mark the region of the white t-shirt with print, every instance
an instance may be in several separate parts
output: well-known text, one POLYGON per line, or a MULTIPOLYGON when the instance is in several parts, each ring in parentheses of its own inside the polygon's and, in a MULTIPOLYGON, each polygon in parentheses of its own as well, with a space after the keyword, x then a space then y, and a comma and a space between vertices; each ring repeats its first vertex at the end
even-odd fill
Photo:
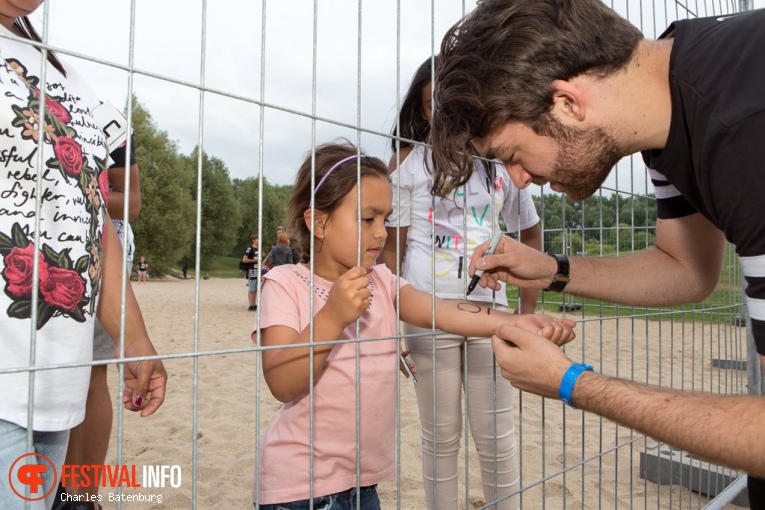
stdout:
MULTIPOLYGON (((476 246, 490 239, 500 228, 498 219, 502 217, 509 232, 518 232, 539 223, 539 219, 528 190, 519 190, 512 182, 503 166, 495 163, 492 177, 478 158, 474 162, 474 170, 468 182, 445 199, 431 196, 432 174, 425 169, 425 156, 432 169, 431 150, 417 145, 391 175, 393 190, 393 214, 386 220, 386 225, 408 227, 404 266, 401 276, 418 289, 431 292, 434 273, 436 296, 449 299, 463 299, 469 278, 467 274, 470 258, 476 246)), ((479 286, 467 297, 470 301, 492 302, 494 292, 479 286)), ((496 292, 495 302, 499 305, 508 306, 503 282, 502 289, 496 292)), ((396 242, 390 236, 386 242, 396 242)))
MULTIPOLYGON (((107 189, 108 141, 94 115, 101 105, 93 92, 69 65, 66 78, 48 63, 46 82, 46 105, 41 159, 38 150, 42 54, 29 44, 0 38, 0 218, 0 271, 3 287, 0 300, 0 368, 29 367, 32 338, 31 320, 34 258, 39 260, 35 365, 42 366, 91 361, 93 328, 101 276, 102 253, 101 244, 105 213, 102 189, 107 189), (37 185, 40 179, 39 232, 35 230, 37 185)), ((58 431, 69 429, 83 420, 90 371, 89 367, 35 371, 34 379, 33 430, 58 431)), ((27 427, 28 372, 0 374, 0 418, 27 427)), ((5 27, 0 26, 2 34, 11 34, 5 27)))

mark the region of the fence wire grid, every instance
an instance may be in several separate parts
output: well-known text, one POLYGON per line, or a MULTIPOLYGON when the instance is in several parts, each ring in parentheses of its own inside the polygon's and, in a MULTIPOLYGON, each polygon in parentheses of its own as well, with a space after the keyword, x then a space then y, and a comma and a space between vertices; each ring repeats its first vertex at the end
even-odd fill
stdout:
MULTIPOLYGON (((322 143, 344 136, 370 154, 388 160, 395 113, 416 65, 437 49, 444 31, 474 6, 468 1, 308 2, 251 2, 247 8, 256 16, 237 26, 253 46, 221 64, 214 51, 225 37, 207 30, 222 19, 237 25, 237 13, 218 2, 191 2, 175 5, 176 14, 187 11, 184 22, 166 20, 166 35, 159 37, 141 28, 147 5, 134 1, 114 2, 120 18, 110 20, 127 39, 121 42, 128 60, 103 57, 95 41, 72 43, 65 37, 47 39, 56 26, 59 4, 47 1, 32 18, 44 37, 43 47, 58 52, 88 79, 89 71, 108 70, 119 97, 140 96, 151 83, 168 104, 177 101, 185 108, 176 125, 185 124, 181 146, 197 146, 226 161, 224 137, 248 147, 246 163, 232 165, 233 177, 260 177, 259 202, 263 204, 263 180, 291 183, 300 157, 322 143), (141 65, 135 53, 150 43, 157 52, 172 35, 174 23, 199 34, 198 46, 186 49, 194 58, 178 72, 141 65), (218 77, 222 64, 249 71, 247 85, 218 77), (211 112, 225 106, 233 109, 231 126, 223 126, 211 112), (290 90, 281 90, 278 77, 292 58, 290 90)), ((281 406, 266 388, 260 364, 261 346, 251 344, 250 333, 257 314, 247 313, 243 280, 206 280, 199 261, 202 226, 202 178, 197 178, 196 249, 192 282, 169 278, 135 289, 152 339, 170 375, 166 401, 155 417, 140 420, 117 405, 107 464, 180 466, 182 481, 179 487, 143 487, 142 493, 161 495, 161 502, 109 502, 108 495, 136 492, 134 488, 102 488, 103 508, 252 508, 251 486, 260 437, 281 406)), ((741 480, 742 473, 706 464, 629 429, 552 401, 516 391, 514 405, 522 508, 735 508, 724 488, 741 480), (686 466, 695 466, 698 475, 691 481, 686 466), (672 484, 658 484, 653 478, 674 480, 672 484)), ((639 308, 541 293, 537 311, 576 319, 578 339, 565 348, 569 358, 588 361, 605 374, 671 388, 726 394, 748 393, 762 382, 747 375, 747 329, 740 266, 730 246, 717 290, 704 304, 679 308, 639 308)), ((560 253, 598 255, 625 254, 651 245, 652 227, 635 204, 654 200, 642 160, 632 157, 621 161, 590 207, 575 213, 602 215, 602 201, 617 194, 622 220, 617 227, 577 228, 543 225, 544 250, 560 253)), ((378 486, 383 508, 425 509, 419 434, 420 425, 412 383, 401 376, 397 388, 396 473, 394 479, 378 486)), ((650 38, 656 38, 672 20, 726 14, 750 8, 746 2, 711 0, 684 2, 609 2, 650 38)), ((484 498, 476 453, 466 420, 462 435, 459 477, 459 509, 495 508, 484 498)), ((108 376, 113 397, 121 392, 120 371, 111 367, 108 376)), ((557 201, 561 217, 571 214, 564 197, 557 201)), ((258 215, 260 240, 269 238, 258 215)), ((545 187, 536 196, 549 208, 545 187)), ((18 367, 31 372, 59 367, 18 367)), ((517 302, 517 291, 509 289, 511 302, 517 302)), ((196 171, 202 176, 201 150, 196 171)), ((105 85, 92 83, 99 93, 105 85)), ((156 103, 158 113, 168 105, 156 103)))

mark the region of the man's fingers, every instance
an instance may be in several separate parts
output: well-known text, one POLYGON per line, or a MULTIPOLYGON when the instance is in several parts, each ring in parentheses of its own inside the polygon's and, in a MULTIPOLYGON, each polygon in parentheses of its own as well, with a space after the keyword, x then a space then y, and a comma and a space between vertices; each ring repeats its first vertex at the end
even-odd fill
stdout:
POLYGON ((498 338, 507 342, 516 348, 523 349, 529 342, 534 340, 537 335, 522 328, 519 328, 509 324, 502 324, 496 328, 495 333, 498 338))

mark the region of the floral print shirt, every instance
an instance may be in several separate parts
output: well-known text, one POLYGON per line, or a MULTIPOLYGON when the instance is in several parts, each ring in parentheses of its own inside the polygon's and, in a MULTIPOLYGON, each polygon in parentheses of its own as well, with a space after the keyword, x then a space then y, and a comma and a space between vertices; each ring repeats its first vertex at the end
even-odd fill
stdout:
MULTIPOLYGON (((33 336, 35 344, 35 366, 90 361, 92 354, 93 323, 101 280, 102 239, 108 183, 107 170, 109 142, 99 123, 97 111, 101 105, 93 92, 69 65, 66 77, 46 62, 46 79, 42 81, 40 52, 29 44, 0 38, 0 220, 0 275, 4 289, 0 293, 0 369, 29 366, 33 336)), ((89 377, 89 368, 76 368, 36 371, 34 381, 33 429, 38 430, 65 430, 82 421, 89 377)), ((28 373, 0 374, 0 418, 27 427, 28 373)), ((11 33, 0 25, 2 33, 11 33)))

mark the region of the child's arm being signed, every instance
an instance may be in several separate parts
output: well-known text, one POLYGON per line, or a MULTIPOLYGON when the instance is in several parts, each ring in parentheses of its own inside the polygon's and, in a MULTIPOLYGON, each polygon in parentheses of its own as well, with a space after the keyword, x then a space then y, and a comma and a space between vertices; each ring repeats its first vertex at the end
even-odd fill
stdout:
POLYGON ((492 336, 499 325, 508 324, 525 329, 536 334, 544 336, 558 345, 563 345, 575 338, 574 328, 575 322, 568 319, 558 319, 543 315, 516 315, 494 309, 488 304, 484 303, 434 298, 431 294, 420 291, 409 284, 401 288, 399 296, 400 316, 403 321, 424 328, 435 328, 454 334, 465 336, 488 337, 492 336), (435 299, 435 325, 432 321, 433 299, 435 299))

